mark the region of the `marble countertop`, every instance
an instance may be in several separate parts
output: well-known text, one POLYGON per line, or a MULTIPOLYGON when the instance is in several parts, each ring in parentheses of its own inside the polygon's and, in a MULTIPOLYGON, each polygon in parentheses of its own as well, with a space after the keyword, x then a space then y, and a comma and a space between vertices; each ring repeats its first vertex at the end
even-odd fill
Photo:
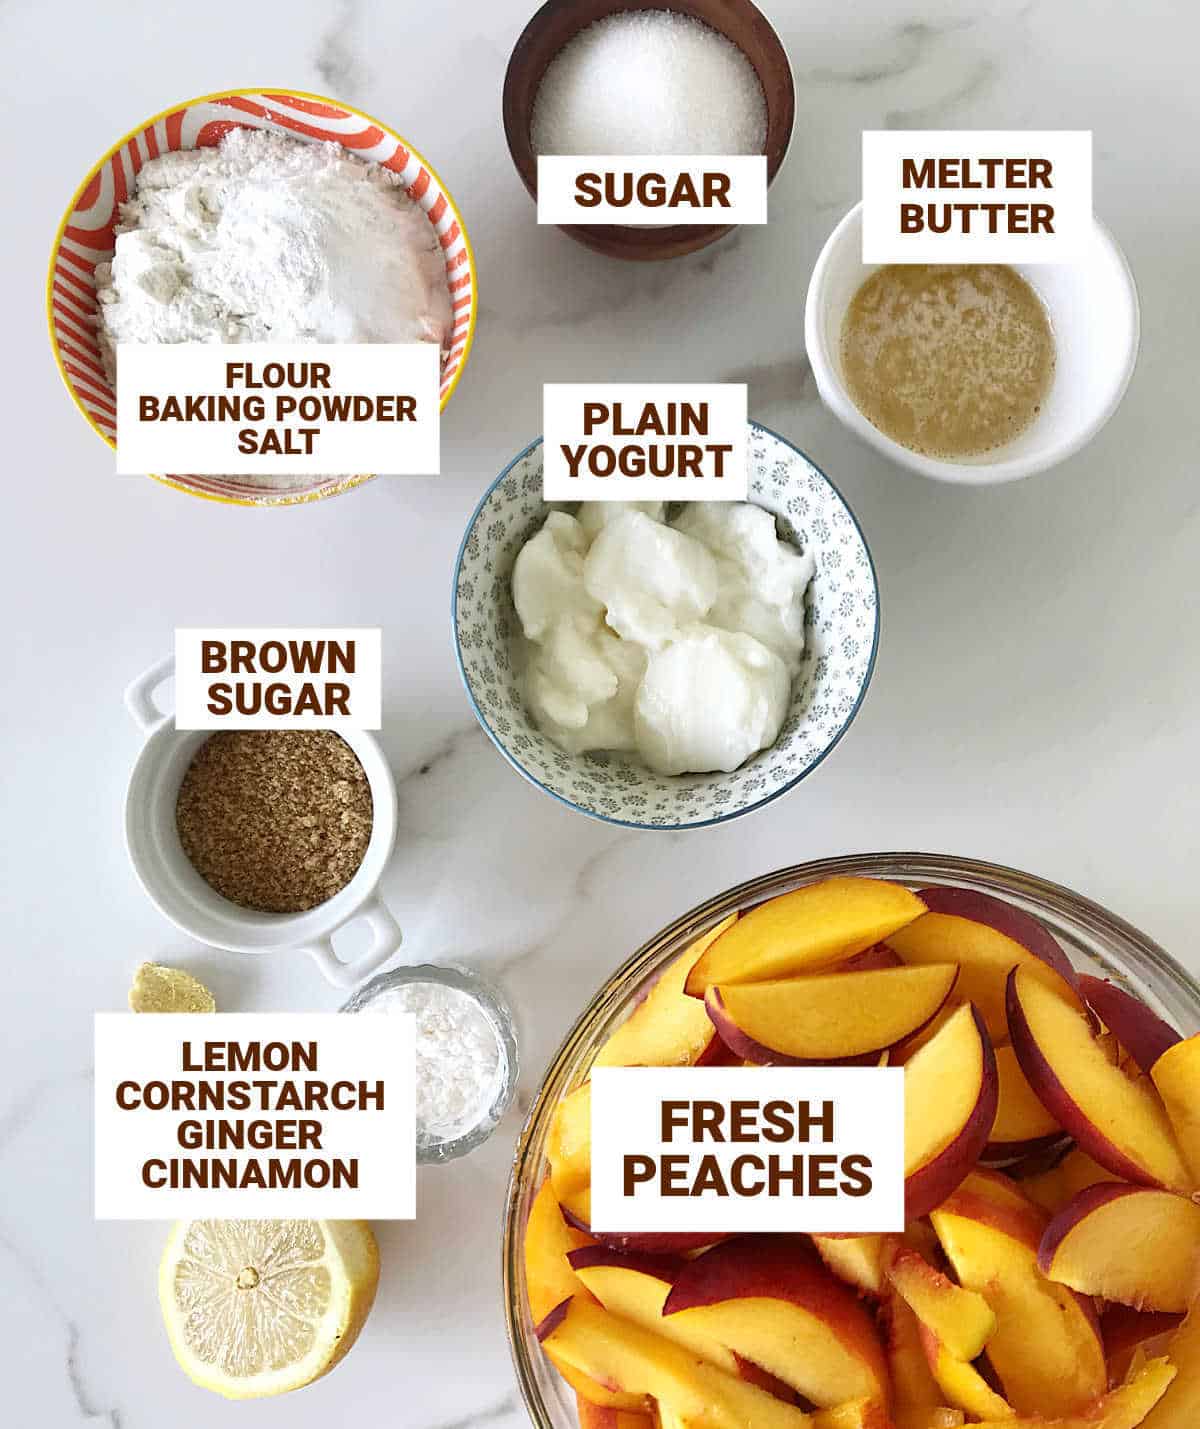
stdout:
POLYGON ((525 1421, 509 1366, 499 1292, 499 1226, 510 1148, 545 1063, 589 990, 650 933, 702 898, 747 876, 822 854, 902 848, 963 853, 1026 867, 1102 900, 1198 969, 1195 816, 1197 550, 1195 237, 1200 219, 1200 103, 1193 63, 1200 22, 1173 0, 1056 4, 1048 0, 777 0, 769 6, 796 67, 797 119, 790 158, 771 196, 771 224, 662 267, 621 266, 539 227, 507 156, 499 117, 503 67, 534 0, 294 0, 289 4, 131 0, 108 6, 4 0, 0 39, 10 145, 2 246, 7 322, 5 555, 0 567, 10 621, 4 781, 8 1007, 0 1057, 0 1418, 31 1429, 213 1429, 231 1423, 322 1429, 337 1415, 365 1429, 514 1429, 525 1421), (169 648, 175 624, 382 624, 385 632, 385 742, 400 782, 400 838, 383 891, 405 929, 407 958, 471 960, 499 979, 517 1008, 524 1051, 519 1105, 481 1154, 420 1176, 420 1220, 380 1226, 385 1280, 362 1341, 334 1375, 300 1394, 236 1410, 191 1385, 177 1370, 163 1335, 153 1287, 164 1227, 91 1220, 91 1012, 121 1006, 132 968, 147 957, 175 960, 206 978, 229 1009, 332 1009, 340 1000, 304 959, 250 960, 208 951, 177 936, 140 894, 122 852, 119 806, 138 737, 120 705, 123 684, 169 648), (748 381, 752 414, 800 444, 839 484, 865 527, 880 574, 884 631, 874 686, 853 730, 831 759, 786 800, 727 826, 676 835, 625 832, 572 814, 514 776, 477 729, 455 672, 448 616, 451 564, 467 518, 488 481, 539 430, 542 381, 628 378, 748 381), (53 229, 80 174, 117 135, 156 110, 217 87, 270 81, 326 93, 381 115, 428 153, 463 209, 478 256, 482 300, 476 348, 445 422, 442 477, 386 479, 319 506, 259 514, 197 502, 146 480, 122 477, 62 392, 45 341, 41 283, 53 229), (1140 364, 1120 413, 1091 447, 1051 474, 990 491, 943 488, 893 467, 846 434, 819 404, 801 341, 806 277, 828 229, 856 199, 860 129, 882 127, 1093 128, 1096 209, 1124 246, 1141 288, 1144 339, 1140 364))

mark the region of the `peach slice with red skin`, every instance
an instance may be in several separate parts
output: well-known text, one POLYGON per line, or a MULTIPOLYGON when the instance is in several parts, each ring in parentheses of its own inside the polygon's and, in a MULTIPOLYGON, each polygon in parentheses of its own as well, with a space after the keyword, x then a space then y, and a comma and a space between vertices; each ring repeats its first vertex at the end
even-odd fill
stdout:
POLYGON ((1145 1310, 1183 1314, 1200 1292, 1200 1207, 1182 1196, 1147 1188, 1112 1182, 1096 1184, 1080 1192, 1051 1222, 1042 1236, 1038 1257, 1039 1268, 1047 1277, 1087 1294, 1145 1310))
POLYGON ((924 905, 913 893, 897 884, 868 878, 836 877, 813 883, 761 903, 743 914, 697 961, 686 982, 686 992, 701 999, 710 985, 765 981, 818 971, 854 957, 882 941, 924 912, 924 905))
POLYGON ((1176 1044, 1161 1055, 1151 1069, 1151 1076, 1160 1096, 1189 1170, 1193 1186, 1200 1186, 1200 1034, 1176 1044))
POLYGON ((673 1340, 719 1368, 745 1379, 791 1404, 797 1400, 793 1389, 703 1332, 697 1332, 684 1320, 663 1317, 663 1305, 684 1262, 680 1258, 639 1253, 623 1254, 601 1245, 590 1245, 567 1257, 570 1267, 598 1302, 611 1312, 673 1340))
POLYGON ((975 1004, 983 1016, 994 1043, 1004 1043, 1008 1034, 1005 1003, 1005 981, 1013 966, 1025 966, 1049 987, 1066 991, 1077 981, 1073 967, 1056 941, 1039 921, 997 898, 964 890, 930 887, 919 895, 931 911, 888 938, 888 944, 909 965, 954 962, 961 968, 955 995, 975 1004))
POLYGON ((737 915, 732 914, 691 944, 663 973, 626 1021, 605 1041, 595 1059, 594 1066, 662 1066, 705 1065, 722 1060, 725 1050, 702 1006, 683 992, 690 971, 709 946, 735 923, 737 915))
POLYGON ((1154 1346, 1154 1356, 1167 1352, 1169 1342, 1183 1321, 1184 1316, 1170 1313, 1138 1311, 1120 1303, 1106 1307, 1101 1316, 1101 1326, 1110 1384, 1122 1383, 1129 1375, 1133 1360, 1140 1347, 1144 1350, 1154 1346))
POLYGON ((986 1356, 998 1379, 1002 1395, 1018 1414, 1068 1415, 1078 1413, 1107 1388, 1107 1374, 1098 1322, 1090 1299, 1045 1278, 1037 1268, 1037 1252, 1049 1218, 1011 1182, 996 1173, 974 1173, 930 1216, 960 1285, 982 1294, 996 1315, 997 1325, 987 1344, 986 1356))
POLYGON ((919 1325, 919 1335, 930 1371, 941 1393, 954 1405, 973 1417, 1011 1418, 1014 1412, 1006 1400, 993 1389, 973 1365, 955 1357, 927 1326, 919 1325))
POLYGON ((1017 966, 1010 973, 1007 996, 1008 1020, 1012 1043, 1023 1072, 1048 1111, 1094 1160, 1120 1179, 1169 1190, 1191 1190, 1191 1178, 1175 1142, 1167 1116, 1152 1087, 1142 1080, 1134 1081, 1110 1063, 1093 1032, 1088 1015, 1078 999, 1069 1000, 1031 976, 1025 967, 1017 966))
POLYGON ((571 1196, 561 1207, 562 1216, 568 1225, 588 1236, 590 1240, 624 1253, 645 1253, 657 1255, 680 1255, 706 1248, 728 1238, 728 1233, 660 1232, 593 1232, 590 1227, 590 1187, 571 1196))
MULTIPOLYGON (((1053 1418, 1036 1415, 1028 1417, 987 1420, 975 1425, 973 1429, 1139 1429, 1147 1429, 1154 1419, 1155 1406, 1164 1402, 1178 1371, 1165 1359, 1149 1362, 1127 1383, 1099 1397, 1080 1414, 1053 1418)), ((1170 1420, 1159 1425, 1157 1429, 1165 1429, 1168 1421, 1173 1429, 1191 1429, 1191 1423, 1170 1420)))
POLYGON ((932 1266, 917 1252, 899 1245, 892 1251, 886 1271, 888 1280, 896 1293, 956 1359, 970 1361, 979 1357, 996 1327, 996 1316, 982 1295, 956 1284, 932 1266))
POLYGON ((1079 991, 1084 1000, 1131 1055, 1143 1072, 1150 1072, 1155 1062, 1168 1050, 1182 1040, 1181 1035, 1140 999, 1114 983, 1089 975, 1079 977, 1079 991))
MULTIPOLYGON (((523 1244, 527 1298, 532 1319, 537 1322, 571 1294, 587 1297, 589 1293, 570 1267, 567 1257, 571 1251, 591 1243, 590 1238, 565 1222, 548 1180, 543 1183, 530 1207, 523 1244)), ((583 1400, 605 1408, 637 1408, 640 1402, 637 1397, 611 1390, 593 1381, 568 1364, 555 1361, 552 1352, 550 1356, 560 1374, 583 1400)))
POLYGON ((554 1309, 537 1327, 537 1337, 558 1362, 566 1362, 593 1380, 625 1392, 653 1398, 679 1429, 780 1429, 813 1429, 812 1417, 750 1383, 722 1371, 660 1335, 610 1313, 589 1299, 574 1297, 554 1309))
POLYGON ((844 1283, 875 1296, 882 1294, 884 1289, 883 1257, 890 1238, 882 1233, 854 1236, 813 1234, 811 1239, 823 1263, 844 1283))
POLYGON ((577 1393, 577 1416, 580 1429, 655 1429, 655 1422, 652 1415, 631 1410, 624 1410, 596 1405, 577 1393))
POLYGON ((962 1411, 947 1411, 944 1395, 934 1379, 922 1345, 919 1321, 907 1304, 896 1295, 891 1295, 883 1307, 882 1322, 885 1333, 886 1354, 892 1391, 891 1413, 895 1429, 931 1429, 938 1421, 937 1416, 952 1413, 958 1416, 953 1422, 962 1423, 962 1411))
POLYGON ((1141 1429, 1195 1429, 1200 1422, 1200 1303, 1191 1311, 1171 1340, 1167 1352, 1168 1359, 1177 1372, 1166 1392, 1142 1422, 1141 1429))
POLYGON ((689 1324, 777 1377, 819 1408, 862 1398, 888 1402, 887 1368, 872 1318, 853 1294, 828 1271, 806 1238, 789 1235, 742 1236, 712 1248, 683 1266, 663 1307, 663 1317, 689 1324))
MULTIPOLYGON (((1033 1200, 1053 1215, 1057 1214, 1081 1191, 1092 1185, 1112 1181, 1112 1174, 1077 1147, 1069 1144, 1069 1149, 1052 1164, 1020 1180, 1021 1189, 1033 1200)), ((1015 1168, 1011 1174, 1019 1174, 1015 1168)))
POLYGON ((757 1063, 789 1065, 828 1064, 863 1058, 875 1061, 880 1052, 898 1044, 927 1024, 947 1001, 957 977, 957 967, 951 964, 824 974, 779 981, 709 986, 704 1005, 721 1040, 738 1056, 757 1063))
POLYGON ((1027 1081, 1012 1046, 995 1047, 999 1085, 996 1117, 982 1157, 985 1163, 1010 1163, 1047 1149, 1063 1139, 1063 1130, 1046 1109, 1027 1081))
POLYGON ((905 1064, 905 1217, 907 1222, 926 1215, 956 1188, 977 1162, 994 1124, 998 1095, 998 1079, 995 1056, 984 1020, 972 1005, 961 1007, 931 1040, 905 1064))

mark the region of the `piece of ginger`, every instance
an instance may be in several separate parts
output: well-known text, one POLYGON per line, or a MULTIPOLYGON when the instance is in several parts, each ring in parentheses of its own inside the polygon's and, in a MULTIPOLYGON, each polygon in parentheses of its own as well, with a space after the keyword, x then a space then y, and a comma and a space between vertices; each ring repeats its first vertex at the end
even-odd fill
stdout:
POLYGON ((128 995, 129 1008, 136 1013, 214 1013, 216 1009, 215 999, 209 989, 189 974, 181 970, 147 962, 138 968, 128 995))

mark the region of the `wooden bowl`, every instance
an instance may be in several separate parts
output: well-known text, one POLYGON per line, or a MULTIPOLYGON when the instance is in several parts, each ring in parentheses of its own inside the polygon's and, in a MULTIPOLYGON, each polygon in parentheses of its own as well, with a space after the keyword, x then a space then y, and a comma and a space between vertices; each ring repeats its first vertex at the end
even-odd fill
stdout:
MULTIPOLYGON (((782 43, 767 19, 750 0, 546 0, 524 29, 510 56, 503 91, 503 118, 508 145, 517 170, 530 196, 537 198, 537 156, 531 143, 530 124, 534 101, 547 67, 568 41, 588 25, 611 14, 628 11, 667 9, 694 17, 719 32, 738 47, 754 67, 767 101, 767 130, 765 146, 768 186, 778 171, 788 148, 794 119, 794 88, 790 65, 782 43)), ((640 226, 617 225, 560 225, 562 231, 586 246, 610 256, 643 261, 671 258, 702 249, 730 231, 735 224, 640 226)))

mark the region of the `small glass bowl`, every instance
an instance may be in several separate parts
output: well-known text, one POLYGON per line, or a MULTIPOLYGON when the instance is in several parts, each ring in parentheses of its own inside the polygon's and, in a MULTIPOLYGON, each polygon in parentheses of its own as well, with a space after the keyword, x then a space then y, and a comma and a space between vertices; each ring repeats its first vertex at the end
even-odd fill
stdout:
POLYGON ((562 1097, 585 1079, 602 1042, 624 1021, 668 963, 695 938, 729 914, 816 880, 837 875, 886 878, 915 889, 932 884, 977 890, 1001 897, 1043 920, 1080 971, 1110 977, 1138 995, 1186 1037, 1200 1032, 1200 984, 1157 944, 1103 907, 1068 889, 1014 869, 960 858, 914 853, 855 855, 811 862, 759 877, 714 897, 679 918, 646 943, 609 978, 584 1009, 548 1067, 517 1145, 508 1191, 503 1232, 503 1268, 506 1323, 516 1374, 533 1429, 575 1429, 578 1423, 573 1394, 546 1359, 535 1336, 526 1294, 522 1238, 529 1208, 546 1170, 545 1145, 554 1110, 562 1097))
POLYGON ((515 1091, 518 1072, 518 1051, 512 1016, 506 1001, 491 983, 471 969, 447 965, 421 964, 395 969, 379 974, 356 991, 339 1010, 344 1013, 366 1012, 379 996, 401 986, 432 983, 455 989, 469 996, 483 1013, 494 1030, 503 1063, 500 1079, 495 1095, 478 1122, 458 1137, 442 1141, 430 1140, 417 1131, 416 1160, 420 1165, 441 1164, 468 1154, 487 1141, 509 1104, 515 1091))

